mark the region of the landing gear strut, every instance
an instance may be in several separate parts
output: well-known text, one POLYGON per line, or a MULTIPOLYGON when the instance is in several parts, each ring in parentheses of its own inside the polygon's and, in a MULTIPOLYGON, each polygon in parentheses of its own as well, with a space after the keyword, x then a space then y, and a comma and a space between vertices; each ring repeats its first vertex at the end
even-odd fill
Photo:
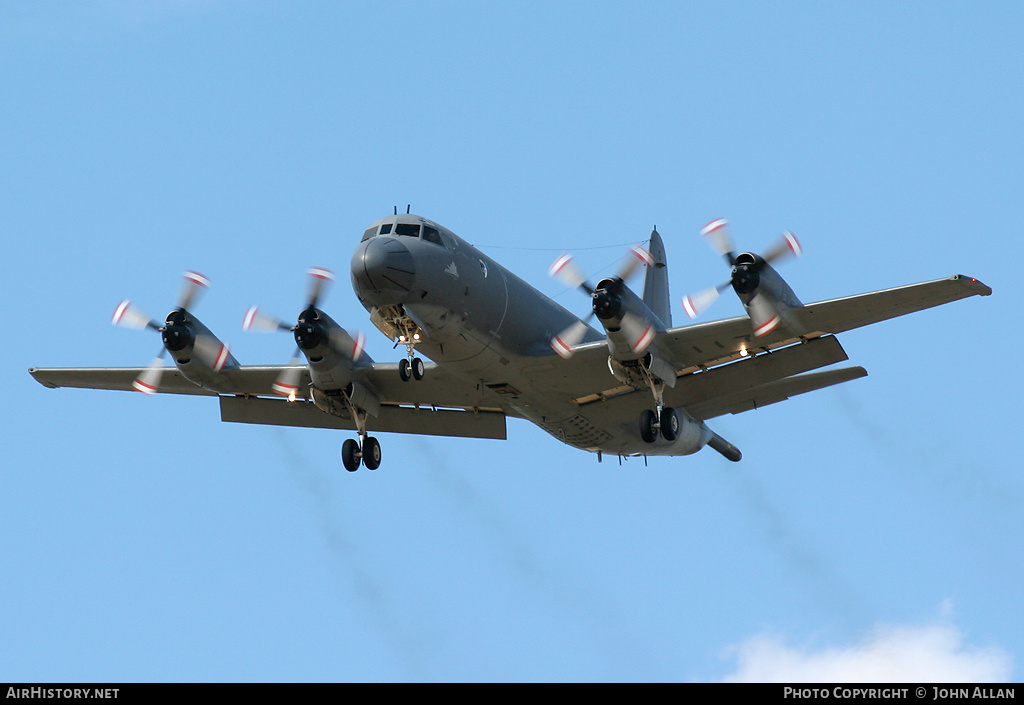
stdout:
POLYGON ((647 443, 652 443, 656 440, 659 433, 667 441, 671 442, 677 438, 679 430, 679 422, 677 414, 673 408, 665 406, 663 401, 664 383, 649 378, 649 382, 656 404, 656 410, 646 409, 641 412, 639 421, 641 438, 647 443))
POLYGON ((371 470, 376 470, 380 465, 382 457, 380 443, 373 437, 368 436, 366 425, 367 419, 367 413, 354 405, 346 395, 345 400, 356 426, 359 440, 347 439, 342 446, 341 453, 343 465, 347 471, 352 472, 358 470, 360 464, 371 470))

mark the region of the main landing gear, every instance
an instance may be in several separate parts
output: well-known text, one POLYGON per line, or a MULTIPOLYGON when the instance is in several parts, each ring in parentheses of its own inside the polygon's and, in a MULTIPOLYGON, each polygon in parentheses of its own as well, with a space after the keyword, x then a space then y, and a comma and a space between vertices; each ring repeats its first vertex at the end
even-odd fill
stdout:
POLYGON ((641 438, 647 443, 653 443, 657 438, 659 434, 667 441, 673 441, 677 438, 679 430, 679 422, 677 414, 673 408, 660 405, 658 410, 645 409, 641 412, 639 421, 641 438))
POLYGON ((341 452, 343 465, 348 472, 355 472, 361 464, 371 470, 376 470, 380 465, 382 456, 379 442, 375 438, 361 434, 358 442, 353 439, 348 439, 343 443, 341 452))
POLYGON ((368 414, 363 410, 358 408, 346 395, 345 400, 356 426, 359 440, 349 439, 344 441, 341 451, 342 462, 346 470, 354 473, 362 463, 369 470, 376 470, 380 465, 382 457, 380 443, 373 437, 368 436, 367 429, 367 422, 368 414))
POLYGON ((659 434, 667 441, 674 441, 678 436, 680 426, 678 416, 673 408, 665 406, 663 401, 664 383, 656 381, 653 377, 649 377, 648 381, 655 399, 656 405, 656 410, 646 409, 641 412, 639 420, 640 434, 643 441, 647 443, 654 443, 659 434))

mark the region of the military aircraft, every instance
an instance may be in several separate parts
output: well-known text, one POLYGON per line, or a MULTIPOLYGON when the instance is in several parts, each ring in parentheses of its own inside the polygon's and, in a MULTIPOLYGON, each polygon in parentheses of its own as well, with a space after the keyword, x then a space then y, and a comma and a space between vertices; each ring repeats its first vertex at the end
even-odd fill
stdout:
POLYGON ((741 459, 740 450, 707 427, 709 418, 751 410, 867 375, 861 366, 820 369, 848 359, 835 334, 970 296, 992 294, 989 286, 963 275, 804 305, 771 264, 801 251, 791 232, 763 254, 736 251, 725 219, 712 220, 702 233, 732 269, 727 283, 683 298, 683 311, 694 318, 730 286, 740 298, 748 315, 673 328, 664 242, 655 227, 646 247, 634 246, 620 272, 591 283, 568 254, 556 259, 549 273, 589 296, 589 312, 583 319, 550 299, 442 225, 398 209, 367 227, 350 261, 351 284, 375 327, 407 353, 397 362, 374 362, 364 351, 364 336, 350 334, 318 306, 332 273, 318 266, 309 270, 310 291, 295 324, 285 323, 254 307, 244 315, 244 329, 290 331, 299 349, 287 365, 242 366, 191 311, 196 294, 209 283, 204 276, 188 271, 179 303, 160 324, 126 300, 115 309, 114 324, 160 331, 163 349, 147 368, 30 368, 30 372, 42 385, 217 396, 223 421, 356 431, 357 439, 344 440, 341 453, 345 469, 379 468, 382 449, 371 431, 505 439, 507 417, 528 419, 560 441, 601 456, 687 456, 708 445, 733 462, 741 459), (646 271, 640 296, 626 282, 642 267, 646 271), (163 354, 169 353, 176 367, 164 369, 163 354))

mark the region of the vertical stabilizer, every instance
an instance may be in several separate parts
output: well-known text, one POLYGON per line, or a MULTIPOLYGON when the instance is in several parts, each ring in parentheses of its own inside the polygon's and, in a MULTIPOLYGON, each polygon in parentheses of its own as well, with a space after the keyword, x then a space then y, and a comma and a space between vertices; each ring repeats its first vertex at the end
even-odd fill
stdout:
POLYGON ((660 235, 655 228, 651 234, 648 249, 654 260, 654 264, 646 269, 642 299, 648 307, 663 323, 667 329, 672 326, 667 264, 665 249, 660 235))

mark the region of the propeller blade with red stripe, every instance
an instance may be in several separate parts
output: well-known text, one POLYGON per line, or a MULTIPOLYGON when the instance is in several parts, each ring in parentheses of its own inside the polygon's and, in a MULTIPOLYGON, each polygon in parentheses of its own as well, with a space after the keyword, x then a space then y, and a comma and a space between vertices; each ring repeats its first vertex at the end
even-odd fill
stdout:
POLYGON ((653 341, 657 332, 654 324, 630 313, 626 313, 622 318, 620 327, 628 342, 631 351, 637 354, 642 353, 653 341))
POLYGON ((141 372, 137 378, 133 381, 132 386, 135 390, 148 395, 152 395, 158 392, 159 386, 163 371, 163 362, 164 350, 162 349, 160 354, 154 359, 151 365, 141 372))
POLYGON ((801 256, 802 252, 802 247, 794 234, 789 231, 785 231, 782 235, 779 242, 774 245, 763 257, 769 263, 778 259, 784 256, 791 255, 797 257, 801 256))
POLYGON ((320 297, 322 296, 330 282, 334 281, 334 275, 331 270, 321 267, 309 267, 307 273, 310 278, 310 289, 307 307, 311 308, 316 307, 320 297))
POLYGON ((725 257, 731 263, 734 258, 735 249, 728 222, 725 218, 719 218, 708 223, 701 229, 701 233, 715 252, 720 255, 725 257))
POLYGON ((277 394, 283 396, 293 399, 298 395, 298 385, 301 378, 302 370, 300 366, 300 351, 297 349, 288 367, 283 370, 272 385, 272 391, 277 394))
POLYGON ((183 273, 184 284, 179 299, 178 308, 185 310, 189 309, 195 301, 199 293, 210 285, 209 279, 205 276, 197 272, 189 270, 183 273))
POLYGON ((242 327, 244 331, 268 332, 280 330, 289 331, 293 328, 281 320, 265 312, 256 306, 252 306, 247 310, 243 320, 242 327))
POLYGON ((138 307, 129 300, 125 299, 118 304, 112 316, 111 324, 132 329, 142 329, 149 327, 158 331, 162 328, 159 323, 152 319, 138 307))
POLYGON ((582 341, 586 334, 589 327, 587 323, 583 320, 579 320, 554 337, 551 341, 551 348, 562 357, 566 359, 570 358, 574 354, 574 349, 582 341))
POLYGON ((756 294, 747 305, 755 337, 762 337, 775 330, 781 322, 781 316, 774 304, 763 294, 756 294))
POLYGON ((709 308, 720 296, 723 290, 730 285, 730 281, 723 284, 682 298, 682 305, 685 312, 689 318, 694 319, 709 308))

